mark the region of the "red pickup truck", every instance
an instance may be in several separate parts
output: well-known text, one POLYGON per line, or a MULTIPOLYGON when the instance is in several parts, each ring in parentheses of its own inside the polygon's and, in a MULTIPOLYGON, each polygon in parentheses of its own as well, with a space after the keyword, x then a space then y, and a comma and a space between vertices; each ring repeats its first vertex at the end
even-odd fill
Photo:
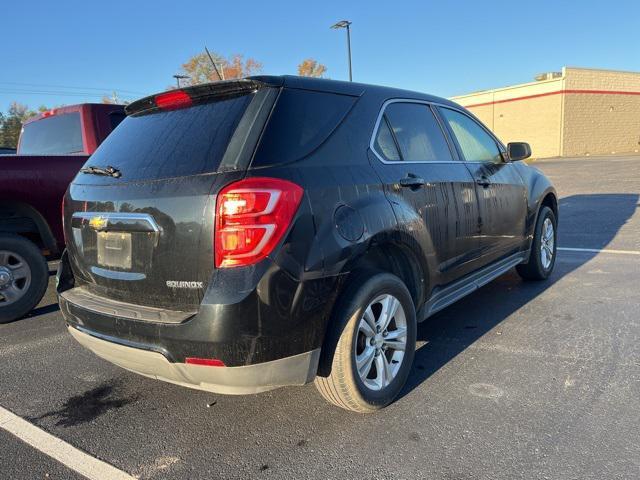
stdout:
POLYGON ((98 146, 125 117, 123 105, 99 104, 82 104, 63 107, 45 112, 23 124, 16 155, 0 155, 0 323, 5 323, 24 316, 41 300, 47 288, 49 272, 46 260, 56 258, 64 249, 60 209, 62 199, 69 183, 98 146))

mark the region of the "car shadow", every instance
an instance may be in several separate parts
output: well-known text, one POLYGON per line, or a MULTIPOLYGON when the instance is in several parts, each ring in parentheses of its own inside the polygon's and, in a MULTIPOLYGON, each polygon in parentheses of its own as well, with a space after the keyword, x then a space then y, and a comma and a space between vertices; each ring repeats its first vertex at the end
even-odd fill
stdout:
POLYGON ((23 318, 29 318, 54 312, 58 311, 59 307, 58 303, 53 303, 48 305, 42 306, 34 309, 30 312, 23 318))
POLYGON ((34 309, 30 311, 22 317, 14 319, 10 321, 3 323, 6 325, 20 322, 27 319, 40 316, 59 311, 59 306, 57 302, 51 304, 42 306, 34 309))
MULTIPOLYGON (((581 252, 570 262, 560 261, 564 252, 559 252, 559 259, 550 278, 540 282, 522 280, 514 269, 418 325, 417 341, 426 343, 417 349, 412 370, 400 396, 405 396, 434 374, 454 358, 512 314, 569 274, 595 257, 597 253, 581 252)), ((636 194, 590 194, 569 196, 559 200, 559 212, 558 243, 560 247, 571 247, 600 249, 606 247, 615 237, 620 229, 635 213, 640 196, 636 194), (580 240, 577 244, 568 242, 575 239, 580 240)))

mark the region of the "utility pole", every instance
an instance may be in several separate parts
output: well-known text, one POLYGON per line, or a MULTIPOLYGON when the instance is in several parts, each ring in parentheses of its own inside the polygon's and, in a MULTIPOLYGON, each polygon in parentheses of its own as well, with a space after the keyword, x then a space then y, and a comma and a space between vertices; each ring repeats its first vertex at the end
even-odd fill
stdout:
POLYGON ((347 33, 347 43, 348 59, 349 77, 349 81, 352 81, 352 60, 351 47, 350 30, 350 26, 353 22, 346 20, 342 20, 331 26, 332 29, 336 29, 345 28, 347 33))
POLYGON ((186 75, 175 74, 177 75, 173 75, 173 76, 176 80, 178 89, 181 87, 180 82, 181 79, 186 79, 190 77, 186 75))

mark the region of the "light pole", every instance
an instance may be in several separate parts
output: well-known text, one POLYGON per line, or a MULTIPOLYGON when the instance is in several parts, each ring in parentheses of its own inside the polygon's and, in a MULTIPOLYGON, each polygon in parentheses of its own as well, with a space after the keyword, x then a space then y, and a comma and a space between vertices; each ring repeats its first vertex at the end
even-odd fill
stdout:
POLYGON ((180 88, 180 80, 182 79, 186 79, 190 77, 186 75, 181 75, 177 74, 172 76, 176 79, 177 85, 177 87, 180 88))
POLYGON ((349 81, 352 81, 352 66, 351 51, 350 30, 350 26, 353 22, 346 20, 342 20, 331 26, 332 29, 336 29, 345 28, 347 32, 347 41, 348 55, 349 77, 349 81))

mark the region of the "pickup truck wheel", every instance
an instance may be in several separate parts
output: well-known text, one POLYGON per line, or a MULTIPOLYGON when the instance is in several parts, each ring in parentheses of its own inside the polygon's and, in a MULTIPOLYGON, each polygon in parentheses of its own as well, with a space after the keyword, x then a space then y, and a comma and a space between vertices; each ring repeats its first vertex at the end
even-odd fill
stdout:
POLYGON ((384 407, 395 399, 404 385, 409 374, 414 357, 416 338, 416 315, 412 298, 403 282, 393 274, 367 272, 351 278, 350 285, 337 305, 333 321, 335 331, 330 333, 339 336, 331 352, 325 352, 331 359, 331 373, 326 377, 316 377, 315 384, 320 393, 331 403, 345 409, 363 413, 369 413, 384 407))
POLYGON ((547 279, 553 270, 555 264, 557 248, 556 244, 557 230, 557 223, 556 218, 552 210, 547 207, 543 207, 539 213, 534 234, 529 261, 516 267, 518 274, 523 278, 529 280, 542 280, 547 279))
POLYGON ((48 283, 48 268, 46 260, 36 245, 27 239, 16 235, 2 234, 0 238, 0 323, 6 323, 22 317, 35 307, 43 297, 48 283))

